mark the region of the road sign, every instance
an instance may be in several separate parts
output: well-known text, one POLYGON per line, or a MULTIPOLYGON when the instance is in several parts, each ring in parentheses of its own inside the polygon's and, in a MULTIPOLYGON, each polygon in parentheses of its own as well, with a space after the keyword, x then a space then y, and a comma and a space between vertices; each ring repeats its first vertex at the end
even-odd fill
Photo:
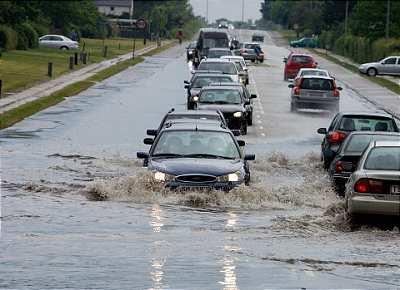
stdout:
POLYGON ((140 29, 145 29, 147 25, 146 21, 144 19, 140 19, 136 21, 136 27, 140 29))

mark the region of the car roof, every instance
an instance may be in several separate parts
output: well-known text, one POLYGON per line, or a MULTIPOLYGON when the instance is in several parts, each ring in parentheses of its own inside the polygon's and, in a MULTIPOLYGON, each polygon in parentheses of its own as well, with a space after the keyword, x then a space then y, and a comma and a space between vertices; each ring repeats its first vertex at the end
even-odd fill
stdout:
POLYGON ((312 75, 307 75, 300 77, 303 79, 323 79, 332 80, 334 79, 330 76, 313 75, 312 75))
POLYGON ((231 85, 222 85, 224 86, 218 85, 208 85, 210 86, 205 86, 201 89, 204 90, 210 90, 214 89, 219 90, 237 90, 241 88, 242 88, 242 87, 231 85))
POLYGON ((343 117, 348 116, 363 116, 372 117, 376 116, 377 117, 384 117, 388 118, 393 119, 393 116, 387 113, 379 111, 373 111, 369 112, 363 111, 350 111, 346 112, 342 112, 338 113, 343 117))
POLYGON ((232 63, 229 60, 220 58, 209 58, 202 61, 202 62, 206 63, 207 62, 215 62, 228 63, 232 63))
POLYGON ((379 131, 353 131, 349 134, 349 138, 350 136, 361 135, 375 135, 380 136, 378 135, 387 136, 399 136, 400 138, 400 133, 398 132, 379 131))
POLYGON ((208 52, 209 51, 230 51, 230 49, 228 48, 220 48, 214 47, 216 48, 209 48, 208 52))
POLYGON ((183 116, 188 115, 205 115, 203 116, 210 115, 218 115, 219 117, 219 113, 215 110, 187 110, 183 111, 173 111, 168 113, 168 115, 179 115, 183 116))
POLYGON ((200 131, 215 131, 226 132, 232 134, 231 130, 225 127, 223 124, 214 122, 215 123, 207 122, 198 122, 195 120, 194 122, 169 124, 170 125, 163 128, 162 131, 175 131, 179 130, 200 131))
POLYGON ((400 140, 398 141, 374 141, 374 143, 373 147, 400 147, 400 140))

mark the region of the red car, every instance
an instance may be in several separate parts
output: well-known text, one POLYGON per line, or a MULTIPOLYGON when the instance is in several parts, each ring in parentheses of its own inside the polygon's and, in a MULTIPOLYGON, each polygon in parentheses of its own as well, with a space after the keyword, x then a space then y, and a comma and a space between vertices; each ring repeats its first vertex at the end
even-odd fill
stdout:
POLYGON ((317 63, 312 56, 306 54, 296 53, 291 52, 287 58, 284 58, 285 67, 284 68, 284 80, 293 79, 301 68, 317 68, 317 63))

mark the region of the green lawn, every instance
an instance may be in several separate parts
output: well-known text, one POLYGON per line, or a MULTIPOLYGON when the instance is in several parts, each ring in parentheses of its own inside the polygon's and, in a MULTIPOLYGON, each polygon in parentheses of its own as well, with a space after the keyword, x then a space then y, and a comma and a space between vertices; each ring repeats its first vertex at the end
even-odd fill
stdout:
MULTIPOLYGON (((55 49, 38 48, 25 51, 21 51, 17 50, 8 52, 3 52, 0 61, 0 78, 3 82, 2 97, 7 96, 7 94, 17 92, 32 86, 37 83, 51 79, 47 75, 48 62, 53 62, 53 78, 69 71, 69 57, 73 55, 75 51, 63 51, 55 49)), ((107 58, 110 58, 127 53, 132 51, 133 43, 133 39, 82 39, 80 45, 81 49, 83 46, 83 42, 85 42, 85 51, 90 53, 90 63, 97 62, 104 60, 103 53, 103 43, 107 48, 107 58)), ((138 50, 144 47, 142 38, 136 41, 136 49, 138 50)), ((81 64, 74 68, 77 69, 84 66, 81 64)), ((146 45, 153 44, 148 41, 146 45)))

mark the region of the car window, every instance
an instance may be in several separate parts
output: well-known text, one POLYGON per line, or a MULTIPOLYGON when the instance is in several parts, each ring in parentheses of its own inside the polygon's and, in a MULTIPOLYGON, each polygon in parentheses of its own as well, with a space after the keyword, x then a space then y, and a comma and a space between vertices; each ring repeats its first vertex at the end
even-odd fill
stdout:
POLYGON ((49 40, 50 38, 50 36, 45 36, 40 39, 41 40, 49 40))
POLYGON ((61 37, 55 36, 51 36, 50 39, 52 41, 62 41, 63 39, 61 37))
POLYGON ((310 63, 312 62, 312 58, 308 56, 296 55, 295 55, 291 57, 291 61, 297 63, 310 63))
POLYGON ((318 78, 306 78, 302 80, 300 87, 301 89, 314 90, 322 90, 327 91, 332 90, 334 89, 334 85, 332 80, 328 79, 318 78))
POLYGON ((160 137, 154 147, 153 156, 160 154, 178 154, 182 155, 195 154, 208 154, 222 156, 228 158, 236 159, 240 158, 240 153, 230 133, 224 132, 202 131, 185 131, 181 130, 179 131, 165 131, 161 133, 160 137))
POLYGON ((328 74, 326 72, 318 70, 304 70, 301 72, 301 76, 311 75, 320 76, 328 76, 328 74))
POLYGON ((339 114, 337 114, 332 121, 328 129, 328 131, 332 131, 336 126, 337 122, 339 118, 339 114))
POLYGON ((212 83, 216 83, 233 82, 231 78, 226 76, 200 76, 196 78, 195 78, 192 85, 193 88, 201 88, 204 86, 206 86, 212 83))
POLYGON ((240 104, 242 99, 241 100, 241 95, 239 91, 238 90, 226 89, 218 89, 214 90, 208 90, 202 91, 199 97, 199 103, 220 104, 240 104))
POLYGON ((355 135, 351 137, 343 151, 348 154, 360 154, 367 148, 371 141, 377 141, 377 140, 381 141, 390 140, 394 141, 399 140, 400 136, 380 135, 355 135))
POLYGON ((349 116, 343 118, 340 123, 339 130, 346 131, 376 131, 393 132, 395 131, 393 121, 390 119, 379 118, 369 117, 355 117, 349 116))
POLYGON ((385 60, 384 63, 385 64, 396 64, 396 60, 398 59, 395 58, 389 58, 385 60))
POLYGON ((181 120, 185 119, 190 120, 208 120, 221 121, 221 119, 219 115, 200 115, 196 114, 190 115, 184 114, 186 115, 171 114, 173 115, 168 115, 165 121, 177 120, 181 120))
POLYGON ((364 169, 375 170, 391 170, 400 171, 400 146, 396 147, 378 147, 374 148, 370 151, 364 164, 364 169))
POLYGON ((236 65, 230 62, 201 62, 198 68, 200 70, 205 70, 220 71, 227 74, 233 74, 231 75, 237 74, 236 65))
POLYGON ((203 47, 206 48, 223 47, 228 47, 229 45, 229 40, 224 38, 204 38, 203 47))

